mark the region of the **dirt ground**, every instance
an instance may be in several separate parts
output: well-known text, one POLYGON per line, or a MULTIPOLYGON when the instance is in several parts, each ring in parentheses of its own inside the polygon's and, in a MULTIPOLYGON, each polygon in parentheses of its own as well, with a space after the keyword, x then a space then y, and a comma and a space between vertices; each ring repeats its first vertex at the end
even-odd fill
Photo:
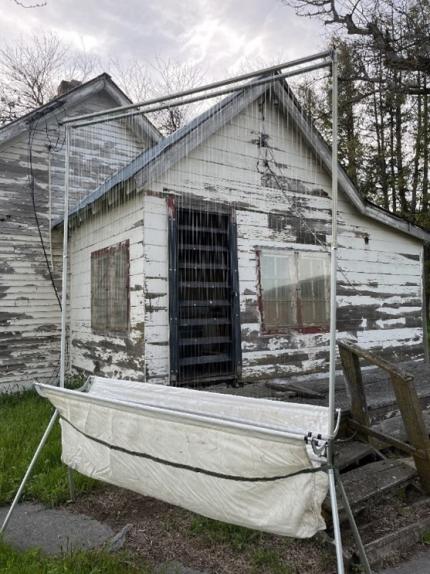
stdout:
MULTIPOLYGON (((115 487, 107 486, 81 498, 66 507, 70 510, 80 512, 105 522, 116 532, 131 524, 124 547, 154 566, 169 561, 178 561, 187 566, 209 574, 304 574, 330 574, 335 572, 334 550, 324 532, 310 540, 298 540, 260 533, 243 528, 227 525, 201 517, 177 507, 115 487)), ((430 511, 428 504, 421 504, 419 494, 413 489, 399 492, 396 497, 381 498, 358 515, 359 528, 365 543, 429 515, 430 511)), ((378 566, 395 565, 416 551, 416 546, 394 554, 378 566)), ((345 530, 344 535, 345 546, 351 544, 351 536, 345 530)))
POLYGON ((198 516, 192 513, 156 500, 113 487, 108 487, 83 497, 67 507, 108 523, 116 532, 128 524, 133 525, 128 533, 125 547, 154 565, 173 560, 178 561, 187 566, 212 574, 258 574, 291 574, 296 573, 319 574, 328 574, 334 571, 333 553, 327 544, 316 538, 309 540, 297 540, 261 533, 238 527, 227 525, 198 516))

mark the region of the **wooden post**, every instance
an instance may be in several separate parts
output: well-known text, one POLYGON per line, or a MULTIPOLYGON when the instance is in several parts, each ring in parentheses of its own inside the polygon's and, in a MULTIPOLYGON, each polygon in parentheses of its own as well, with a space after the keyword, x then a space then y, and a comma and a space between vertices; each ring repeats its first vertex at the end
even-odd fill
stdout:
POLYGON ((421 406, 415 387, 413 376, 385 360, 347 341, 339 341, 338 343, 343 370, 351 402, 352 426, 373 445, 379 448, 381 444, 389 444, 413 456, 418 474, 422 485, 426 492, 430 494, 430 442, 423 418, 421 406), (371 427, 359 361, 360 357, 381 368, 388 373, 401 414, 410 445, 404 442, 384 434, 371 427))
POLYGON ((430 494, 430 442, 422 415, 422 411, 419 399, 417 395, 413 379, 406 379, 391 373, 390 377, 394 390, 397 402, 399 406, 405 428, 409 441, 417 449, 417 455, 414 456, 415 465, 422 484, 426 492, 430 494))
POLYGON ((363 384, 359 359, 358 355, 349 349, 341 343, 338 343, 340 356, 344 375, 347 385, 347 389, 351 402, 351 413, 353 418, 362 425, 366 426, 370 426, 370 419, 368 412, 367 403, 363 384))
POLYGON ((423 336, 424 356, 427 363, 430 361, 429 350, 429 343, 428 322, 429 316, 428 318, 427 297, 427 279, 425 269, 425 260, 426 248, 423 244, 421 259, 422 269, 422 310, 423 332, 423 336))

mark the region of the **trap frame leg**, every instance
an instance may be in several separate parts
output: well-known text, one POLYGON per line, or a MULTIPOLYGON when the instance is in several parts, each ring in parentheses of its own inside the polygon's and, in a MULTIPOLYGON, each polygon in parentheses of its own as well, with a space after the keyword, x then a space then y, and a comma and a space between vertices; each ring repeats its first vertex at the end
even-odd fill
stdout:
POLYGON ((334 534, 337 565, 337 574, 345 574, 344 566, 341 532, 336 493, 336 483, 334 470, 331 466, 328 471, 329 489, 334 534))
POLYGON ((345 490, 338 471, 336 469, 335 474, 336 483, 338 487, 353 535, 358 551, 361 564, 366 574, 372 574, 372 572, 365 550, 352 510, 345 490))
POLYGON ((0 534, 4 532, 7 526, 17 504, 21 496, 28 479, 30 476, 42 450, 58 417, 59 414, 57 410, 55 410, 45 431, 36 450, 24 476, 17 492, 6 516, 0 529, 0 534))
POLYGON ((75 500, 75 485, 73 476, 73 472, 72 468, 68 467, 67 468, 67 476, 69 492, 70 500, 73 501, 75 500))

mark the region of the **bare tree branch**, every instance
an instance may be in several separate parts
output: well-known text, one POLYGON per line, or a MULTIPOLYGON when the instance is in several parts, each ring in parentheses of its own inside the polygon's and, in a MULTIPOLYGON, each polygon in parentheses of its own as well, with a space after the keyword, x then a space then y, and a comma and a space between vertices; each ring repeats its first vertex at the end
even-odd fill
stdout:
MULTIPOLYGON (((202 72, 198 67, 184 63, 179 63, 171 59, 165 60, 157 58, 152 66, 154 73, 154 79, 152 90, 154 96, 161 96, 195 87, 202 83, 204 76, 202 72)), ((168 134, 173 132, 189 121, 192 117, 198 113, 198 104, 190 104, 183 106, 173 106, 167 110, 155 114, 154 122, 163 133, 168 134)))
POLYGON ((299 15, 311 17, 318 17, 327 25, 335 25, 345 31, 348 35, 369 38, 375 47, 383 56, 387 66, 397 70, 414 71, 430 74, 430 5, 428 0, 416 0, 412 2, 405 0, 357 0, 353 3, 349 0, 281 0, 286 4, 294 7, 299 15), (394 31, 398 33, 397 37, 389 32, 387 26, 387 17, 395 16, 394 31), (415 37, 415 48, 411 49, 407 45, 409 34, 403 34, 408 29, 415 37))
POLYGON ((37 8, 43 7, 47 5, 47 2, 45 1, 40 3, 26 4, 23 2, 19 0, 12 0, 15 4, 21 7, 26 9, 37 8))
POLYGON ((53 33, 34 36, 27 40, 19 40, 0 48, 0 124, 10 121, 30 110, 45 104, 56 95, 57 87, 62 80, 76 80, 83 81, 92 73, 97 66, 96 60, 82 53, 76 54, 53 33))

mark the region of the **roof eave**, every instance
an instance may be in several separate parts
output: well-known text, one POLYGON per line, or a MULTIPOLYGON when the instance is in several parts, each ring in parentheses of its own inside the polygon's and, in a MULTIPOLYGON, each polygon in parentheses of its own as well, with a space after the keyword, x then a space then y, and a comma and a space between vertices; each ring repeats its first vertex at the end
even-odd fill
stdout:
POLYGON ((66 104, 71 105, 75 102, 80 101, 93 93, 98 91, 104 87, 108 78, 107 74, 102 74, 83 85, 78 86, 72 90, 40 107, 35 109, 14 121, 4 126, 0 129, 0 145, 16 137, 27 130, 28 125, 38 114, 44 116, 61 107, 66 104))
MULTIPOLYGON (((131 102, 130 98, 120 89, 107 73, 103 73, 85 83, 78 86, 61 96, 54 99, 43 106, 35 109, 14 121, 0 128, 0 146, 18 136, 26 131, 30 122, 38 115, 45 116, 56 110, 66 105, 70 107, 79 102, 104 89, 109 95, 121 105, 125 105, 131 102)), ((144 118, 142 120, 146 132, 151 141, 156 143, 162 139, 162 135, 148 119, 144 118)))
MULTIPOLYGON (((348 176, 338 163, 338 180, 340 189, 345 193, 352 203, 360 213, 424 242, 430 242, 430 233, 419 227, 393 214, 386 212, 367 202, 359 192, 348 176)), ((281 86, 280 82, 276 82, 274 90, 278 90, 278 96, 281 103, 285 106, 286 110, 298 125, 308 142, 321 159, 323 164, 330 175, 332 171, 332 155, 331 150, 320 134, 309 122, 302 114, 289 94, 287 107, 285 104, 285 97, 284 93, 279 94, 279 90, 287 91, 286 84, 281 86)))
MULTIPOLYGON (((339 187, 349 199, 359 213, 417 239, 424 242, 430 242, 430 233, 394 215, 379 209, 365 200, 342 168, 338 165, 338 175, 339 187)), ((329 174, 332 170, 332 156, 330 148, 319 133, 303 115, 286 84, 280 81, 273 84, 274 90, 278 92, 278 98, 285 110, 297 124, 311 147, 317 153, 329 174), (289 94, 285 99, 285 92, 289 94)), ((170 155, 164 169, 168 169, 183 156, 186 150, 190 151, 189 145, 184 145, 184 140, 193 136, 193 120, 190 124, 190 129, 181 135, 181 137, 148 161, 146 165, 141 166, 139 181, 139 188, 149 182, 154 170, 152 164, 164 160, 165 155, 170 155)), ((244 91, 241 96, 243 106, 227 106, 222 110, 223 119, 218 114, 216 122, 208 123, 193 143, 193 149, 211 135, 213 131, 228 121, 232 110, 236 113, 260 96, 264 88, 259 86, 244 91)), ((100 192, 106 193, 114 185, 119 185, 118 176, 123 175, 126 181, 128 169, 123 169, 102 185, 85 204, 76 208, 72 215, 77 215, 81 209, 100 199, 100 192)), ((202 115, 204 124, 210 116, 210 109, 202 115)), ((129 178, 138 174, 134 172, 129 174, 129 178)), ((60 226, 63 221, 58 221, 55 225, 60 226)))

